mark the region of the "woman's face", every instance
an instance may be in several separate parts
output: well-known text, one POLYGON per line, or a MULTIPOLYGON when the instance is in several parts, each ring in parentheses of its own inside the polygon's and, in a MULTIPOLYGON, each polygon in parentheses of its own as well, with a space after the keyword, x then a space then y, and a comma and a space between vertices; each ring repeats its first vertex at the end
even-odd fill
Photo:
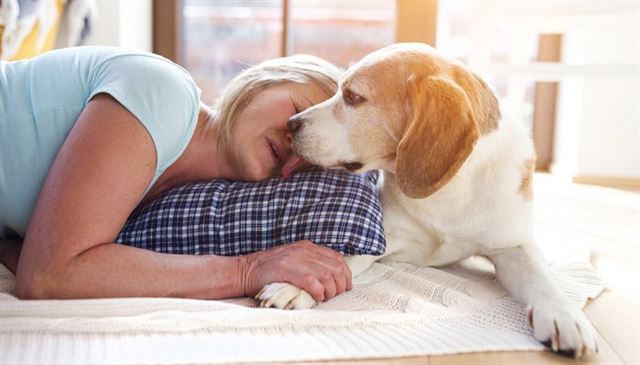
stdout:
POLYGON ((287 128, 287 122, 290 117, 331 97, 314 83, 285 83, 266 88, 257 94, 239 115, 231 133, 231 137, 226 147, 227 155, 231 164, 242 180, 251 181, 257 181, 281 175, 283 166, 289 162, 288 167, 294 159, 292 155, 290 134, 287 128))

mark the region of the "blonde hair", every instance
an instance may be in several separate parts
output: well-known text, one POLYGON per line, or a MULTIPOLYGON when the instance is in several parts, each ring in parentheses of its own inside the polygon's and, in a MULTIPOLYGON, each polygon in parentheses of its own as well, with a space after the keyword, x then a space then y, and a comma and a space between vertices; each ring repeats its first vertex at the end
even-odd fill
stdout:
POLYGON ((212 123, 216 123, 219 127, 218 141, 220 146, 224 145, 230 138, 232 129, 239 115, 258 93, 269 87, 285 83, 300 83, 313 82, 329 95, 333 95, 337 90, 337 84, 342 72, 339 68, 329 62, 317 57, 309 55, 295 55, 293 56, 285 57, 268 60, 245 70, 235 77, 223 90, 220 97, 216 101, 213 107, 214 111, 214 118, 209 118, 212 123))

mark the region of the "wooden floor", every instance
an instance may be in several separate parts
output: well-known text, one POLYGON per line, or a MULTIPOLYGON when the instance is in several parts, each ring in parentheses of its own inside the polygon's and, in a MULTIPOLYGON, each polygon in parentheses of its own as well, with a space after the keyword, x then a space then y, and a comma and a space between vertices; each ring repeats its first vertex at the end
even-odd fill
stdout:
POLYGON ((512 352, 478 353, 442 356, 433 356, 351 361, 309 362, 304 364, 342 365, 387 364, 429 364, 433 365, 460 364, 640 364, 640 193, 560 182, 548 175, 536 175, 535 186, 538 224, 552 229, 556 238, 553 242, 541 242, 543 248, 565 243, 585 245, 591 249, 592 264, 607 283, 607 289, 599 297, 587 304, 585 311, 598 333, 599 353, 590 359, 578 361, 546 352, 512 352))

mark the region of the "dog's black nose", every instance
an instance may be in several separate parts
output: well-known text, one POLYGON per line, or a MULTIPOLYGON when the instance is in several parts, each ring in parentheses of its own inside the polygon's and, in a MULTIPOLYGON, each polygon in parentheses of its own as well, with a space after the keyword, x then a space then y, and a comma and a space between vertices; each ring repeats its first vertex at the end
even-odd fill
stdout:
POLYGON ((304 122, 305 122, 304 118, 298 117, 300 116, 293 116, 288 120, 287 125, 288 128, 291 133, 294 134, 299 131, 302 127, 304 122))

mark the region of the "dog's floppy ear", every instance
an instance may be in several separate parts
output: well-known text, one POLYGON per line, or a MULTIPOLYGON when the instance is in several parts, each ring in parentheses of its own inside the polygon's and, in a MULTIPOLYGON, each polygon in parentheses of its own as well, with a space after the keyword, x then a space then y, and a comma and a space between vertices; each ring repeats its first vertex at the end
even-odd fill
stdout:
POLYGON ((479 135, 469 99, 463 89, 448 78, 439 76, 424 77, 412 76, 407 82, 407 100, 409 104, 407 110, 405 130, 397 149, 396 174, 401 192, 412 198, 424 198, 434 193, 450 180, 460 168, 472 151, 479 135))

